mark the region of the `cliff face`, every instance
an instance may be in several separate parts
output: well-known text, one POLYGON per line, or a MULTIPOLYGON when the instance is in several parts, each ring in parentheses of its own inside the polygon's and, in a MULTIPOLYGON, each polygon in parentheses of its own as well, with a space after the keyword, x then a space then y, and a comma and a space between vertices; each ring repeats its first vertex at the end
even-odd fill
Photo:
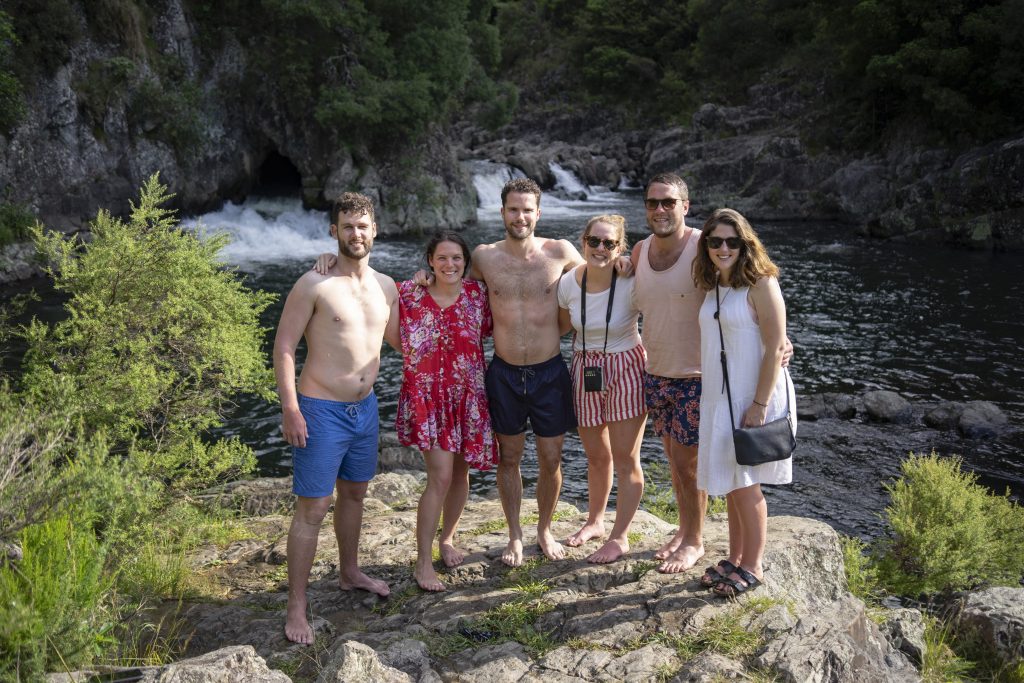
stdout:
POLYGON ((286 112, 286 93, 251 92, 246 85, 261 81, 248 48, 227 34, 216 42, 202 39, 180 0, 167 0, 150 20, 152 43, 145 54, 125 58, 123 48, 98 42, 86 28, 86 14, 79 16, 83 38, 72 47, 69 61, 26 93, 28 117, 5 138, 0 135, 0 187, 6 188, 8 201, 26 204, 51 228, 69 231, 80 227, 102 207, 121 215, 144 180, 155 171, 176 195, 177 208, 189 213, 211 209, 226 199, 240 198, 257 188, 265 163, 271 158, 297 176, 303 199, 310 206, 324 208, 341 190, 359 190, 375 197, 379 207, 378 223, 383 232, 395 232, 414 228, 458 225, 474 218, 475 201, 471 184, 438 130, 429 131, 416 145, 372 154, 362 145, 342 146, 315 121, 311 111, 303 121, 286 112), (171 80, 155 64, 163 59, 179 70, 171 80), (195 86, 182 91, 182 82, 195 86))

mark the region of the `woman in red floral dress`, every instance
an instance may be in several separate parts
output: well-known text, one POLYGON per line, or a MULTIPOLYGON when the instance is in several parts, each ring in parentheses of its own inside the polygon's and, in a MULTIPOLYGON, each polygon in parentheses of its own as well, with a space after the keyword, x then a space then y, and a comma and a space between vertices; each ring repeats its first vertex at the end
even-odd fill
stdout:
POLYGON ((432 542, 443 509, 443 526, 439 542, 440 556, 448 568, 460 564, 465 557, 454 545, 454 534, 468 496, 470 466, 485 470, 497 463, 497 446, 492 434, 484 383, 485 365, 482 340, 492 332, 492 321, 484 284, 463 278, 471 259, 465 241, 455 232, 441 232, 427 244, 427 262, 435 278, 427 288, 406 280, 399 285, 400 335, 404 366, 396 422, 399 441, 404 445, 417 447, 423 452, 428 476, 427 485, 420 499, 417 516, 417 560, 414 576, 422 589, 432 591, 445 590, 432 564, 432 542))

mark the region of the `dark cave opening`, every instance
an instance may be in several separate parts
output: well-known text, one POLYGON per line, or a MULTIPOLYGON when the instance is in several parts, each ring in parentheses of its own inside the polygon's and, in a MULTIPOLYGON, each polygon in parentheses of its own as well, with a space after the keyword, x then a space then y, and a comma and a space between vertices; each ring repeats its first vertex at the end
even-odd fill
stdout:
POLYGON ((252 194, 260 196, 280 196, 295 197, 301 195, 302 178, 297 168, 288 158, 273 150, 265 158, 258 171, 256 181, 252 189, 252 194))

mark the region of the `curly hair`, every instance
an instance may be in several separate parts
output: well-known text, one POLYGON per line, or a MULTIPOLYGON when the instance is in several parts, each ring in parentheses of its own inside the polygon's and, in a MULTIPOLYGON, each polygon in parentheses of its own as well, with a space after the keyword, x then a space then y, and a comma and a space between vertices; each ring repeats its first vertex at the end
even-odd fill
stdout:
POLYGON ((711 259, 707 239, 716 226, 720 224, 732 226, 742 241, 735 267, 731 269, 728 286, 733 287, 753 286, 761 277, 777 277, 779 269, 770 259, 762 243, 747 219, 734 209, 722 208, 713 212, 704 223, 698 245, 698 253, 693 262, 693 277, 695 285, 700 289, 711 290, 718 281, 718 270, 711 259))
POLYGON ((538 208, 540 204, 542 191, 538 184, 533 180, 528 178, 515 178, 508 181, 504 186, 501 192, 501 196, 502 206, 505 206, 507 196, 511 193, 533 194, 536 197, 538 208))
POLYGON ((615 235, 615 239, 621 249, 624 250, 629 246, 626 237, 627 222, 624 216, 617 214, 605 214, 592 217, 587 223, 580 242, 585 242, 590 235, 592 226, 598 222, 602 222, 611 225, 614 229, 615 235))
POLYGON ((338 197, 333 203, 330 215, 331 225, 337 225, 338 219, 341 212, 347 213, 367 214, 371 221, 375 221, 374 201, 368 196, 359 193, 351 192, 345 192, 338 197))

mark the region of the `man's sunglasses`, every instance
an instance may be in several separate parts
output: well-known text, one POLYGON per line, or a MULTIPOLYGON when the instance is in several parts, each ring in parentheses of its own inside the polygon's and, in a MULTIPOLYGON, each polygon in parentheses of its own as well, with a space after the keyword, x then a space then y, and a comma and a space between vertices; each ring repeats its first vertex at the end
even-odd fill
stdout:
POLYGON ((743 243, 742 239, 739 237, 728 237, 708 236, 707 241, 710 248, 717 249, 721 247, 724 242, 729 249, 735 250, 740 248, 743 243))
POLYGON ((593 249, 597 249, 602 243, 608 251, 614 250, 618 245, 618 241, 607 239, 602 239, 592 236, 585 237, 586 244, 593 249))
POLYGON ((687 200, 672 198, 665 198, 663 199, 645 199, 644 203, 647 209, 652 211, 657 209, 659 205, 667 211, 673 210, 677 202, 682 202, 687 200))

